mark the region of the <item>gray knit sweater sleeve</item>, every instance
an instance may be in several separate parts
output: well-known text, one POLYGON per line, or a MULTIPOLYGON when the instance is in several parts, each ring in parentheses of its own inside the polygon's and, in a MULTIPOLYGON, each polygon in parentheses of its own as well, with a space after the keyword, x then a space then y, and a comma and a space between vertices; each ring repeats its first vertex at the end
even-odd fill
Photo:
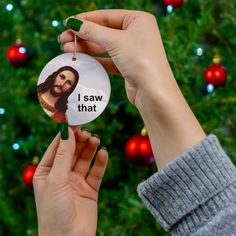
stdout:
POLYGON ((196 236, 215 236, 219 235, 224 236, 236 236, 236 171, 235 167, 222 148, 217 137, 212 133, 201 141, 185 151, 166 167, 153 175, 145 181, 139 184, 137 190, 144 203, 156 219, 162 225, 165 230, 170 231, 172 235, 179 236, 191 235, 196 236))

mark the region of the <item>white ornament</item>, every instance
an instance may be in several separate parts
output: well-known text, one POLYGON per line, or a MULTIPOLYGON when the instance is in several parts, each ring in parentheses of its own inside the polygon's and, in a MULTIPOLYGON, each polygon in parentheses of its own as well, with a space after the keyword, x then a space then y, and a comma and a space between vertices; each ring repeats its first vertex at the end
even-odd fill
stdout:
POLYGON ((39 77, 37 89, 39 101, 45 112, 57 122, 64 122, 68 121, 68 124, 72 126, 85 124, 95 119, 103 112, 109 101, 111 88, 108 74, 100 63, 92 57, 82 53, 77 53, 74 61, 74 53, 65 53, 54 58, 44 67, 39 77))

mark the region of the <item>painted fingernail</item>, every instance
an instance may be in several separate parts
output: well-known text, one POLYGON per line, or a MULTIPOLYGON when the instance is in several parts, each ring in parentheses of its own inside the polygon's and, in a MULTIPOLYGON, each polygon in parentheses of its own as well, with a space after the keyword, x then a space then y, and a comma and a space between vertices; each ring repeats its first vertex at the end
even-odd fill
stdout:
POLYGON ((87 128, 82 127, 81 130, 84 131, 88 131, 86 132, 90 133, 90 130, 87 128))
POLYGON ((60 36, 59 34, 57 38, 58 43, 61 43, 60 36))
POLYGON ((63 25, 66 26, 66 20, 67 22, 66 18, 64 21, 63 19, 63 25))
POLYGON ((60 46, 60 50, 63 51, 64 43, 61 43, 60 46))
POLYGON ((66 26, 70 28, 75 31, 79 31, 81 27, 81 26, 83 23, 82 21, 74 18, 69 18, 66 22, 66 26))
POLYGON ((61 123, 60 132, 62 141, 63 140, 68 140, 69 136, 68 127, 68 123, 64 122, 66 123, 61 123))
POLYGON ((91 136, 95 137, 99 139, 100 139, 100 136, 97 134, 91 134, 91 136))

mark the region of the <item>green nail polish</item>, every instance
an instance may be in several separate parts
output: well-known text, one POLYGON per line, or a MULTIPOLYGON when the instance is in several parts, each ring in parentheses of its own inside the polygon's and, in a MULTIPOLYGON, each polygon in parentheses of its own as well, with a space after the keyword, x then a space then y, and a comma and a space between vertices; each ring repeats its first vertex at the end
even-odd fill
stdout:
POLYGON ((66 26, 66 20, 63 20, 63 25, 66 26))
POLYGON ((58 43, 61 43, 60 36, 59 34, 57 38, 58 43))
POLYGON ((107 148, 103 146, 103 147, 100 148, 107 151, 107 148))
POLYGON ((83 22, 77 19, 73 18, 69 18, 66 22, 66 26, 70 28, 75 31, 79 31, 81 26, 83 23, 83 22))
POLYGON ((91 136, 95 137, 99 139, 100 139, 100 136, 97 134, 91 134, 91 136))
POLYGON ((61 135, 61 139, 63 140, 67 140, 69 138, 68 127, 68 123, 61 123, 60 133, 61 135))
POLYGON ((60 46, 60 50, 63 51, 64 44, 63 42, 60 46))
POLYGON ((88 131, 86 132, 90 133, 90 130, 87 128, 82 127, 81 130, 84 131, 88 131))

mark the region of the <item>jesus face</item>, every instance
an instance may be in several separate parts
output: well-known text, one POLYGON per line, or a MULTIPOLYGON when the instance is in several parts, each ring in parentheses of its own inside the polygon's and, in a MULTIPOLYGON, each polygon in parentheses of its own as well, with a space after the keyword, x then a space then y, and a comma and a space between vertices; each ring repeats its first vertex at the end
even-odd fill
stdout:
POLYGON ((59 73, 54 80, 54 83, 50 90, 51 93, 54 97, 59 96, 64 93, 68 91, 73 85, 75 82, 75 78, 74 74, 70 71, 68 70, 64 70, 59 73))

